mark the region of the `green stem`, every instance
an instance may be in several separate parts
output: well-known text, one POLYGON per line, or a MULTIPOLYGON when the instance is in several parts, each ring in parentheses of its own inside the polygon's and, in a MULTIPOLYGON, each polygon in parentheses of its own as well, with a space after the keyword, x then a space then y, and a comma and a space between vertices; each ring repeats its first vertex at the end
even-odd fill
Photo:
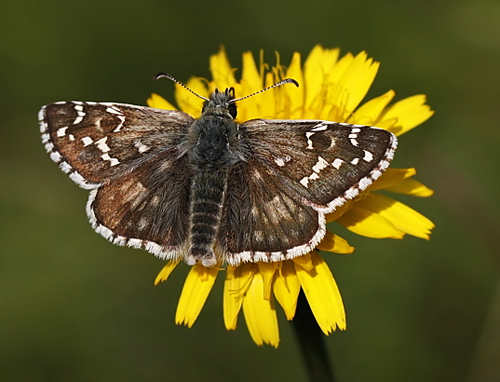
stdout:
POLYGON ((295 316, 292 322, 299 343, 302 351, 304 361, 308 371, 310 382, 336 382, 331 366, 324 340, 324 336, 316 321, 302 290, 299 295, 297 308, 295 316))

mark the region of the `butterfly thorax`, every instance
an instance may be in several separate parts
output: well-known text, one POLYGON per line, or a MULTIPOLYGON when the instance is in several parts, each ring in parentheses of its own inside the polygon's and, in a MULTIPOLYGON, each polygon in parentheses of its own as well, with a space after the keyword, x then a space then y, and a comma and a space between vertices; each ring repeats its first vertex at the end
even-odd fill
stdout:
POLYGON ((190 219, 190 248, 186 260, 190 265, 199 262, 206 266, 213 266, 218 262, 214 251, 216 234, 220 225, 223 205, 227 187, 228 171, 234 164, 243 159, 241 152, 238 124, 234 120, 236 110, 235 105, 229 102, 234 97, 232 89, 223 93, 216 91, 204 105, 202 116, 194 122, 189 131, 185 145, 190 165, 194 171, 191 188, 190 203, 191 210, 190 219))

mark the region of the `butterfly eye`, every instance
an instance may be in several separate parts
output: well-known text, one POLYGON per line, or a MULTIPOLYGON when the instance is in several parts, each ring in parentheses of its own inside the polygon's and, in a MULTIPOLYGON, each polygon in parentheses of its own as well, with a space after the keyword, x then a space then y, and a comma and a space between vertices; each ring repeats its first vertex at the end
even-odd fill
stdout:
POLYGON ((231 115, 233 119, 235 119, 237 114, 237 108, 235 103, 232 103, 228 105, 228 111, 230 115, 231 115))

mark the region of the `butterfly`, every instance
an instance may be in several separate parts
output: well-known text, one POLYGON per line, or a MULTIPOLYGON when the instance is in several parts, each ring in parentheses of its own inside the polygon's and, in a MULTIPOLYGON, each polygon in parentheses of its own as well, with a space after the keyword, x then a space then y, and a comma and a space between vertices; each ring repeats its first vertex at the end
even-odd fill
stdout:
MULTIPOLYGON (((199 262, 208 267, 225 264, 235 266, 244 262, 272 262, 290 259, 311 252, 326 234, 325 216, 355 197, 375 181, 390 164, 397 146, 397 138, 388 131, 374 127, 319 120, 252 119, 239 124, 235 121, 237 113, 236 102, 248 97, 236 98, 233 87, 223 91, 215 90, 208 99, 193 93, 204 100, 201 117, 197 119, 181 111, 157 109, 118 103, 94 102, 58 102, 44 106, 39 113, 42 141, 52 160, 79 186, 90 191, 86 211, 93 229, 114 244, 144 249, 163 259, 184 259, 189 266, 199 262)), ((159 74, 157 78, 166 77, 180 83, 168 74, 159 74)), ((292 82, 298 86, 293 79, 287 79, 274 86, 292 82)))

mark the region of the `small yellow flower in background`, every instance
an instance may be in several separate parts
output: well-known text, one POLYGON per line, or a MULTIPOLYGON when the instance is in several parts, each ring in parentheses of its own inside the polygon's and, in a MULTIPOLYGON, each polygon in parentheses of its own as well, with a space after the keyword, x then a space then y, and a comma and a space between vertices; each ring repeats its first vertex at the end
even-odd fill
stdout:
MULTIPOLYGON (((241 79, 238 83, 224 50, 210 58, 211 82, 201 78, 191 78, 186 85, 201 96, 207 97, 217 88, 222 90, 232 87, 239 98, 274 84, 284 78, 293 78, 301 85, 298 89, 292 86, 281 86, 244 100, 239 105, 237 123, 255 118, 276 119, 317 119, 381 127, 399 136, 426 121, 434 113, 425 103, 425 95, 416 95, 389 105, 395 95, 393 90, 360 105, 378 72, 379 64, 362 52, 355 56, 349 53, 340 58, 340 49, 325 49, 316 45, 302 66, 300 53, 295 53, 288 67, 277 65, 266 71, 267 65, 262 62, 257 66, 251 53, 244 53, 241 79)), ((288 320, 294 319, 299 293, 302 288, 320 329, 327 335, 338 328, 342 330, 346 328, 345 312, 339 289, 327 264, 317 251, 289 260, 270 263, 246 263, 236 267, 210 268, 197 264, 191 268, 181 294, 175 319, 177 324, 193 325, 202 309, 219 272, 225 272, 223 299, 223 318, 227 330, 236 330, 239 313, 242 309, 252 339, 260 346, 265 343, 277 347, 279 343, 279 332, 276 311, 276 302, 281 306, 288 320)), ((395 193, 424 197, 432 195, 432 190, 413 179, 416 169, 389 169, 362 193, 327 216, 327 223, 335 221, 355 233, 366 237, 402 239, 405 234, 428 239, 434 224, 424 216, 402 203, 373 191, 383 190, 395 193)), ((194 117, 200 117, 203 101, 176 84, 175 98, 180 109, 194 117)), ((327 230, 326 236, 316 248, 322 251, 345 254, 353 253, 354 248, 345 239, 327 230)), ((174 106, 154 93, 148 101, 150 107, 173 110, 174 106)), ((169 261, 156 278, 155 284, 166 280, 179 261, 169 261)))

